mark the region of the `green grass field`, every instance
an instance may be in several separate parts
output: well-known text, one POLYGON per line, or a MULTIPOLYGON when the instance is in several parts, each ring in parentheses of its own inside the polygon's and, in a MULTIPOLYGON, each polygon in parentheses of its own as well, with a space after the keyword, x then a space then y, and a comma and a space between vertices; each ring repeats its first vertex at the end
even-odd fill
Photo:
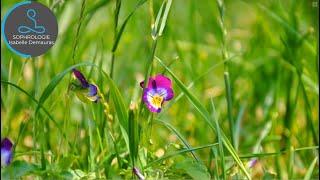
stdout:
MULTIPOLYGON (((13 144, 13 159, 10 165, 1 167, 1 177, 7 179, 199 179, 319 179, 319 162, 318 158, 319 146, 319 26, 319 0, 248 1, 197 0, 39 0, 53 11, 58 20, 59 32, 56 43, 45 55, 25 59, 11 52, 1 39, 1 138, 9 138, 13 144), (151 113, 142 100, 143 90, 138 83, 162 73, 172 80, 174 99, 164 102, 160 113, 151 113), (73 67, 81 71, 88 81, 98 86, 100 99, 97 103, 81 101, 71 86, 73 67)), ((1 20, 10 8, 19 1, 15 0, 1 2, 1 20)))

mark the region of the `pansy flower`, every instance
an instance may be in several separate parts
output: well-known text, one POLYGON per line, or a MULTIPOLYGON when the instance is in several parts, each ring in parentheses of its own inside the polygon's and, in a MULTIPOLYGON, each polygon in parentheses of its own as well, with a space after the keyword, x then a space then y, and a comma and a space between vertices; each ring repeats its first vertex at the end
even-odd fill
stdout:
POLYGON ((97 102, 99 99, 98 93, 98 89, 96 85, 89 83, 84 76, 79 70, 73 68, 72 73, 74 80, 71 84, 71 88, 76 94, 79 99, 84 102, 88 102, 88 100, 93 102, 97 102))
POLYGON ((1 167, 6 166, 10 164, 12 160, 12 148, 13 144, 12 143, 8 138, 5 138, 1 140, 1 167))
POLYGON ((144 88, 144 82, 141 82, 140 85, 144 89, 143 93, 143 100, 149 110, 152 112, 160 113, 164 101, 168 101, 172 99, 174 96, 174 92, 173 92, 171 80, 167 77, 163 75, 159 74, 154 77, 150 77, 148 83, 148 85, 144 88))

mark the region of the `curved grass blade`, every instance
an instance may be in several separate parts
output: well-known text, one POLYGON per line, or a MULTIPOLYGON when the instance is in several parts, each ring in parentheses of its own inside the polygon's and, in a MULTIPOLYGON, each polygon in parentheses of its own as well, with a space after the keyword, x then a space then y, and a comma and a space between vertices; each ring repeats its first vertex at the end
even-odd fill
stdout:
MULTIPOLYGON (((209 68, 208 69, 207 71, 200 75, 196 78, 190 83, 189 84, 187 87, 187 89, 191 89, 194 85, 197 82, 203 78, 212 71, 216 68, 224 64, 225 62, 230 61, 234 58, 240 55, 234 55, 229 58, 225 60, 220 62, 213 65, 209 68)), ((174 104, 180 100, 185 94, 182 92, 177 96, 164 107, 163 110, 164 111, 169 108, 174 104)), ((159 115, 160 117, 164 114, 163 113, 159 115)))
POLYGON ((85 11, 85 16, 89 15, 91 16, 101 8, 111 2, 111 0, 102 0, 100 1, 91 7, 90 6, 86 12, 85 11))
POLYGON ((132 162, 132 167, 135 167, 135 160, 137 159, 138 149, 139 140, 138 139, 138 131, 137 127, 138 125, 135 118, 135 114, 133 110, 131 109, 129 110, 128 127, 128 134, 130 138, 129 139, 130 154, 132 162))
MULTIPOLYGON (((127 146, 127 147, 129 151, 129 146, 128 133, 127 135, 128 129, 128 116, 126 112, 124 102, 122 97, 118 89, 114 83, 112 79, 110 79, 109 75, 101 69, 100 70, 107 79, 110 86, 110 90, 113 98, 115 107, 119 120, 122 134, 127 146)), ((38 112, 41 107, 42 107, 44 103, 51 94, 57 85, 58 85, 65 75, 72 71, 72 69, 83 66, 93 66, 99 69, 95 64, 89 63, 80 63, 75 65, 74 65, 66 69, 53 78, 52 80, 47 86, 40 97, 37 107, 35 111, 36 116, 38 112)))
MULTIPOLYGON (((258 2, 257 7, 263 11, 270 17, 273 19, 282 26, 286 29, 291 33, 295 35, 300 38, 304 37, 303 36, 293 28, 281 17, 262 4, 258 2)), ((317 52, 314 48, 312 44, 308 41, 304 41, 309 49, 311 50, 313 54, 316 54, 317 52)))
POLYGON ((133 10, 126 18, 122 24, 118 32, 116 37, 115 42, 113 45, 112 50, 112 52, 115 52, 117 48, 123 32, 127 24, 127 23, 133 15, 138 8, 144 4, 147 0, 140 0, 137 4, 133 10))
MULTIPOLYGON (((240 155, 238 156, 242 159, 245 159, 257 157, 264 157, 280 155, 288 152, 288 150, 284 150, 286 149, 276 152, 268 152, 258 153, 254 153, 246 155, 240 155)), ((319 149, 319 146, 309 146, 311 147, 306 147, 294 149, 294 152, 302 151, 307 150, 314 150, 319 149)), ((229 158, 231 157, 226 157, 229 158)))
MULTIPOLYGON (((192 149, 192 148, 186 139, 175 129, 172 125, 167 122, 163 121, 159 119, 156 119, 156 121, 154 121, 164 125, 166 127, 175 134, 176 134, 176 135, 181 141, 185 146, 188 149, 192 149)), ((200 160, 192 150, 191 153, 195 160, 199 162, 200 160)))
POLYGON ((114 82, 107 73, 102 70, 101 71, 106 78, 108 83, 110 87, 110 96, 113 100, 118 119, 119 119, 120 127, 122 134, 127 146, 128 150, 130 150, 129 146, 130 147, 128 135, 128 114, 124 102, 124 100, 119 90, 116 86, 114 82))
POLYGON ((213 113, 213 117, 215 124, 215 125, 217 132, 218 141, 219 145, 218 147, 219 153, 218 153, 220 157, 221 164, 222 174, 223 179, 226 179, 226 175, 225 162, 223 147, 223 143, 222 142, 220 129, 218 119, 216 112, 215 107, 213 100, 214 99, 211 99, 211 103, 213 112, 212 115, 213 113))
POLYGON ((243 117, 247 104, 245 103, 241 105, 240 108, 238 115, 236 119, 235 126, 235 149, 238 150, 239 146, 240 139, 241 125, 243 118, 243 117))
POLYGON ((51 94, 53 91, 63 78, 64 76, 70 72, 71 72, 71 70, 77 67, 84 66, 95 66, 94 64, 90 63, 81 63, 74 65, 66 69, 65 70, 54 77, 49 84, 48 84, 43 92, 40 97, 38 106, 37 106, 35 111, 35 115, 37 115, 38 111, 40 108, 51 94))
POLYGON ((214 143, 216 144, 211 144, 197 147, 188 149, 183 149, 167 155, 165 155, 162 157, 156 160, 151 162, 144 167, 144 169, 149 167, 155 164, 163 161, 172 157, 186 153, 194 151, 203 149, 212 147, 218 145, 218 143, 214 143))
POLYGON ((310 166, 307 171, 306 176, 305 174, 304 180, 308 180, 312 178, 312 174, 315 167, 317 163, 318 157, 316 157, 312 162, 310 166))
MULTIPOLYGON (((162 61, 162 60, 157 57, 155 57, 162 66, 167 70, 181 90, 182 91, 184 92, 188 99, 193 105, 195 108, 201 115, 207 123, 212 130, 216 133, 217 131, 210 121, 210 117, 209 113, 206 109, 200 102, 199 100, 195 98, 192 94, 187 88, 177 77, 162 61)), ((232 156, 242 171, 246 176, 248 179, 252 179, 251 178, 244 165, 240 159, 232 145, 225 134, 224 134, 222 130, 221 129, 221 134, 222 140, 226 148, 232 156)))
POLYGON ((162 22, 161 22, 159 31, 158 35, 161 36, 165 27, 169 12, 171 7, 172 1, 173 0, 167 0, 166 3, 166 5, 163 16, 162 17, 162 22))
POLYGON ((63 136, 65 140, 70 144, 68 145, 72 145, 67 141, 67 138, 65 134, 62 130, 59 125, 50 114, 35 98, 26 91, 17 85, 10 82, 0 80, 2 81, 0 82, 11 86, 15 88, 23 93, 27 96, 34 102, 38 105, 38 107, 42 109, 43 111, 53 123, 58 129, 63 136))

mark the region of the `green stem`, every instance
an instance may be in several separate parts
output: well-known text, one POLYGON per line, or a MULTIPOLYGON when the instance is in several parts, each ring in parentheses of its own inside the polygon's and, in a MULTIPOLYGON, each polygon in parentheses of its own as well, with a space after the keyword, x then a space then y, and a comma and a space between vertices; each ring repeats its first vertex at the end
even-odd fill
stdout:
MULTIPOLYGON (((115 47, 114 46, 117 42, 117 35, 118 35, 117 31, 118 25, 119 15, 121 4, 121 0, 117 0, 116 3, 116 5, 114 17, 114 33, 113 46, 111 47, 115 47)), ((113 48, 111 54, 111 59, 110 74, 109 74, 111 79, 113 79, 114 68, 115 58, 115 53, 116 49, 113 48)))
POLYGON ((228 117, 230 128, 231 137, 231 141, 233 146, 235 145, 234 130, 234 123, 232 115, 232 102, 231 91, 231 87, 230 83, 229 74, 228 72, 224 72, 224 78, 226 91, 227 99, 227 103, 228 117))
POLYGON ((315 129, 312 121, 311 106, 307 96, 307 93, 303 83, 302 82, 302 77, 301 79, 302 75, 300 73, 299 76, 299 80, 301 83, 302 90, 305 103, 306 103, 305 110, 306 108, 306 116, 307 122, 307 126, 309 126, 308 129, 311 129, 312 137, 313 137, 313 141, 314 145, 319 145, 318 136, 315 129))
MULTIPOLYGON (((151 52, 149 59, 149 60, 146 64, 146 68, 145 66, 146 71, 144 72, 146 72, 144 78, 144 85, 143 90, 147 87, 148 81, 149 78, 152 72, 153 68, 153 62, 156 50, 157 44, 157 39, 156 37, 153 41, 152 45, 151 52)), ((139 118, 142 110, 143 105, 143 101, 141 97, 138 116, 139 118)))
POLYGON ((223 0, 217 0, 218 9, 220 14, 220 25, 222 33, 221 45, 222 59, 224 62, 224 78, 226 93, 228 115, 229 125, 229 130, 230 130, 232 146, 234 147, 235 146, 234 129, 234 122, 232 116, 232 96, 230 79, 229 74, 229 62, 225 60, 229 59, 229 58, 226 45, 226 41, 227 31, 224 24, 224 20, 225 8, 223 0))
POLYGON ((76 32, 75 39, 73 46, 72 53, 72 59, 74 65, 75 63, 76 50, 78 46, 79 36, 80 31, 82 23, 84 12, 86 0, 83 0, 82 2, 80 14, 79 20, 79 24, 78 24, 76 32))
POLYGON ((112 80, 113 78, 114 68, 115 54, 113 51, 111 54, 111 59, 110 74, 109 75, 112 80))

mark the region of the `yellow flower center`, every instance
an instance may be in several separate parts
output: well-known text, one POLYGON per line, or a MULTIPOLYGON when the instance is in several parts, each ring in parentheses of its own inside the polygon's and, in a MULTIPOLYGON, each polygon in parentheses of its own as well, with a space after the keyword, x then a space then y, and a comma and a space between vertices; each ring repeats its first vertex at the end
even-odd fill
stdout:
POLYGON ((160 108, 161 108, 162 103, 163 101, 163 97, 157 94, 153 96, 151 102, 155 107, 160 108))

